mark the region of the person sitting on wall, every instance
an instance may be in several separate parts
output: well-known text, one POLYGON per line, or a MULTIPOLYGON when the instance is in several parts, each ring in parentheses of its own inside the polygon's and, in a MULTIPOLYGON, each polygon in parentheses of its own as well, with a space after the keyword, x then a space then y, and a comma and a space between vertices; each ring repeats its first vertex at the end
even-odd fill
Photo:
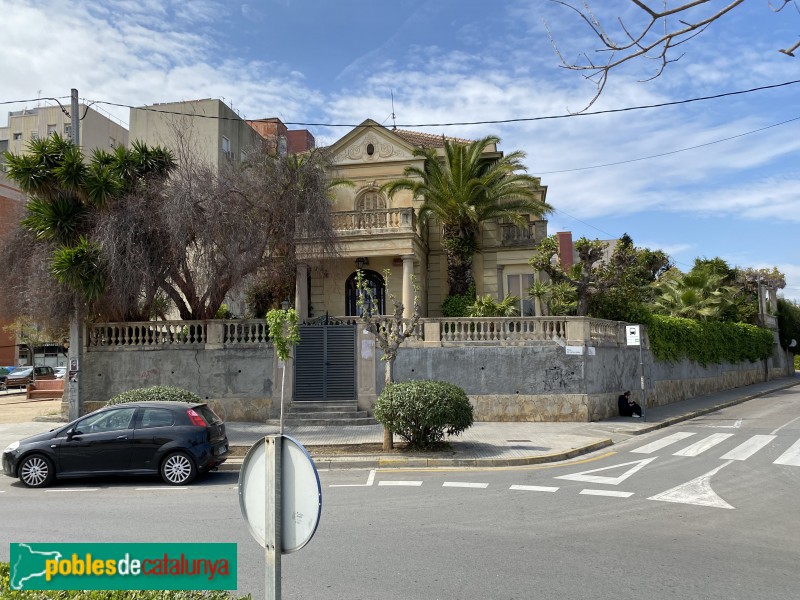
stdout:
POLYGON ((639 404, 630 398, 631 391, 626 391, 618 397, 618 405, 620 416, 629 417, 640 418, 642 414, 642 410, 639 404))

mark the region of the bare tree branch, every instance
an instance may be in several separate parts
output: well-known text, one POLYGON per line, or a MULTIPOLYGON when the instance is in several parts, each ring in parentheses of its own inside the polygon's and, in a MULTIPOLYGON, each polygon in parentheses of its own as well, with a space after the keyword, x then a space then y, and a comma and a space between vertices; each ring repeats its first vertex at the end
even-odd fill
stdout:
MULTIPOLYGON (((584 62, 572 62, 565 59, 546 23, 549 37, 563 68, 587 73, 584 77, 596 85, 595 95, 580 113, 592 106, 602 93, 607 83, 610 72, 624 63, 640 58, 656 61, 657 65, 652 76, 641 81, 649 81, 660 76, 668 64, 678 61, 682 56, 670 56, 674 49, 699 35, 725 15, 743 4, 744 0, 733 0, 723 7, 700 15, 694 10, 711 5, 712 0, 693 0, 668 9, 666 0, 661 10, 655 10, 642 0, 629 0, 647 16, 645 22, 633 29, 618 16, 617 21, 622 34, 621 39, 613 38, 594 14, 586 1, 582 2, 582 9, 567 0, 550 0, 575 12, 599 40, 601 46, 595 53, 608 53, 607 60, 600 61, 585 53, 581 54, 584 62), (655 33, 655 27, 660 24, 664 27, 662 33, 655 33), (685 18, 669 19, 680 16, 685 18)), ((776 7, 769 2, 769 7, 776 12, 781 12, 789 3, 797 5, 795 0, 779 0, 780 5, 776 7)), ((794 52, 800 46, 800 42, 779 51, 793 57, 794 52)))

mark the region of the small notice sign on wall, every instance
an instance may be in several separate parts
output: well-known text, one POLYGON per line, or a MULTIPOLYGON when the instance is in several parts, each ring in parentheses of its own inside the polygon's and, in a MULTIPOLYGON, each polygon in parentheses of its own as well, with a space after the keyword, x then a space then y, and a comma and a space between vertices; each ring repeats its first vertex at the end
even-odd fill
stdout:
POLYGON ((640 345, 640 325, 626 325, 626 330, 627 346, 636 346, 640 345))

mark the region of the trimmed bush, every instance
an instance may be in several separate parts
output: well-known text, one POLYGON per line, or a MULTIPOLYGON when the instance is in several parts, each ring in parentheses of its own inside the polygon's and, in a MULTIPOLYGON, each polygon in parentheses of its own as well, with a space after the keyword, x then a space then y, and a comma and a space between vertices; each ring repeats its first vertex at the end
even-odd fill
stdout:
POLYGON ((660 315, 652 315, 647 322, 648 334, 653 355, 657 360, 676 362, 685 359, 696 361, 704 366, 710 364, 729 363, 734 364, 746 361, 754 362, 770 357, 773 349, 773 334, 769 330, 743 323, 728 323, 713 321, 703 321, 660 315))
POLYGON ((469 316, 469 306, 476 302, 476 291, 473 284, 469 289, 466 294, 460 295, 451 295, 447 296, 441 306, 442 313, 444 317, 452 318, 465 317, 469 316))
POLYGON ((420 449, 438 445, 446 436, 458 435, 473 424, 473 410, 465 391, 461 388, 448 382, 428 380, 419 380, 388 384, 377 399, 375 410, 375 418, 388 430, 397 434, 408 443, 410 447, 420 449))
POLYGON ((111 398, 106 405, 122 404, 122 403, 146 401, 165 401, 176 402, 199 403, 204 402, 198 395, 183 389, 172 386, 150 386, 152 387, 133 389, 119 394, 111 398))
POLYGON ((245 596, 235 596, 226 591, 156 590, 131 591, 127 590, 75 590, 41 591, 19 591, 9 589, 10 573, 10 566, 8 562, 0 562, 0 598, 4 599, 35 600, 56 599, 63 600, 129 600, 133 598, 137 600, 251 600, 252 596, 249 594, 245 596))

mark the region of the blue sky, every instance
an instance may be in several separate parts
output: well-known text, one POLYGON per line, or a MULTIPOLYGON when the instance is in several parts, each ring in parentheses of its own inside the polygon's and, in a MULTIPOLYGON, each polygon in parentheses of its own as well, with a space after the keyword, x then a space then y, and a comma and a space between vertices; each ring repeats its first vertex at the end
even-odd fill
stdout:
MULTIPOLYGON (((211 97, 223 98, 246 118, 279 117, 286 123, 356 124, 369 117, 391 127, 392 94, 397 125, 487 121, 562 115, 582 109, 593 98, 594 86, 579 73, 562 68, 547 34, 548 26, 563 55, 570 58, 595 51, 596 41, 574 12, 547 0, 485 2, 472 0, 287 0, 236 2, 225 0, 72 0, 0 0, 4 37, 0 58, 1 102, 68 95, 71 88, 127 124, 129 111, 102 102, 137 105, 211 97)), ((416 130, 469 138, 495 133, 502 139, 502 151, 525 150, 529 172, 541 176, 556 212, 549 217, 551 233, 569 229, 577 237, 609 239, 627 232, 637 245, 667 251, 684 271, 696 257, 721 257, 733 266, 778 268, 788 277, 783 296, 800 301, 800 258, 796 249, 800 206, 800 83, 768 90, 662 108, 548 120, 449 127, 430 125, 416 130)), ((657 68, 653 61, 630 62, 612 75, 593 111, 657 104, 769 86, 800 79, 800 60, 777 52, 794 44, 800 33, 800 10, 793 3, 780 13, 772 12, 768 0, 749 0, 679 49, 685 55, 659 78, 643 83, 657 68)), ((638 12, 626 1, 588 0, 600 20, 611 25, 618 14, 634 25, 638 12)), ((309 126, 320 144, 330 143, 349 130, 343 127, 309 126)), ((4 104, 7 110, 20 110, 25 104, 4 104)), ((712 9, 730 2, 714 0, 712 9)))

